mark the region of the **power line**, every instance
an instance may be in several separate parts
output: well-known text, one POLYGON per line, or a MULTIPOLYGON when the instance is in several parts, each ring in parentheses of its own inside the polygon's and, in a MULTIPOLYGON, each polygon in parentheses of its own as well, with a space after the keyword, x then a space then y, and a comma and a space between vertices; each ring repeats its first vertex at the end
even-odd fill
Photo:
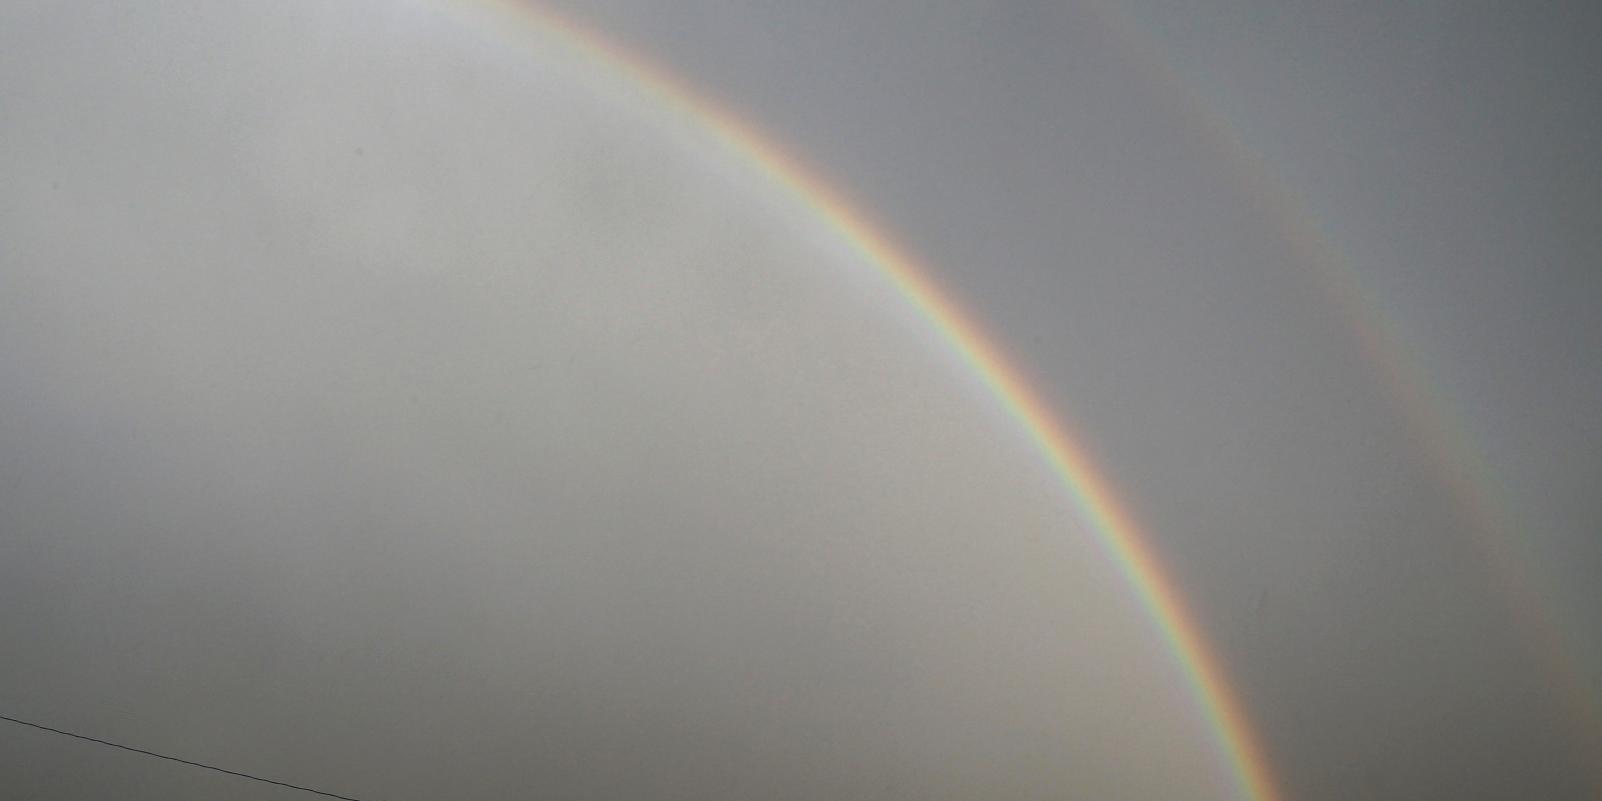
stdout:
POLYGON ((352 797, 236 771, 100 739, 0 714, 2 720, 36 729, 165 760, 218 772, 249 780, 296 790, 343 801, 363 801, 352 797))

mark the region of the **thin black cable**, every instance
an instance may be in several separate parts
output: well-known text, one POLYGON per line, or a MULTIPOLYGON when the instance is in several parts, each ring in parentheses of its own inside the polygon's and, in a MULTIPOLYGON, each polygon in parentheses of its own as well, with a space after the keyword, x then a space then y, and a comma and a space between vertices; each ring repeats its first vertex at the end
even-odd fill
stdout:
POLYGON ((161 759, 218 772, 254 781, 297 790, 343 801, 363 801, 356 798, 280 781, 150 751, 84 735, 75 733, 4 715, 0 715, 1 720, 49 732, 161 759))

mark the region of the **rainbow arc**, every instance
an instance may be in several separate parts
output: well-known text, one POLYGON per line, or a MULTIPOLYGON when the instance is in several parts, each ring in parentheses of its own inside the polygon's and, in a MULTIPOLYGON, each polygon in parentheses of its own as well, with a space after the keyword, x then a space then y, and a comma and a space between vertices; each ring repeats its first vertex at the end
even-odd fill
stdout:
POLYGON ((675 78, 670 73, 576 21, 515 0, 480 0, 477 4, 503 18, 559 40, 596 67, 627 82, 682 118, 693 120, 727 153, 752 168, 774 188, 816 215, 855 254, 880 272, 1017 423, 1063 488, 1074 509, 1133 592, 1178 665, 1242 798, 1252 801, 1276 801, 1281 797, 1261 746, 1236 692, 1135 518, 1123 504, 1066 423, 1056 415, 979 326, 934 282, 931 272, 882 231, 847 198, 749 124, 675 78))

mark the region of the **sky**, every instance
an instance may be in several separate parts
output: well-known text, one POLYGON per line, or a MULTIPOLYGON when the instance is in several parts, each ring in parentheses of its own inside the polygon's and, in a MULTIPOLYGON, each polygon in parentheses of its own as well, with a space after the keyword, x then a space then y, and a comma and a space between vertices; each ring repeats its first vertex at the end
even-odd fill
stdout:
MULTIPOLYGON (((458 0, 5 6, 0 12, 0 630, 0 714, 358 798, 1236 798, 1239 789, 1174 655, 1019 426, 883 274, 819 214, 681 110, 531 18, 458 0)), ((1602 317, 1597 12, 1445 3, 800 3, 611 0, 548 5, 760 130, 916 258, 1071 428, 1146 534, 1235 690, 1284 799, 1591 797, 1602 791, 1602 549, 1602 317)), ((27 798, 297 798, 302 794, 7 724, 0 728, 0 776, 27 798)))

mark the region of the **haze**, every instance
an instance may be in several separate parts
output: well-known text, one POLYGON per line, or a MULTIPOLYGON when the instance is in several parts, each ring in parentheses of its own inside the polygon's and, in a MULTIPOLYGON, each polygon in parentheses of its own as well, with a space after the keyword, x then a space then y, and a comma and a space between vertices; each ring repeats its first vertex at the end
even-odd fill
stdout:
MULTIPOLYGON (((898 292, 819 215, 719 144, 715 134, 561 38, 468 2, 7 4, 0 12, 0 639, 0 714, 361 799, 490 798, 1232 798, 1235 782, 1177 660, 1018 425, 898 292)), ((918 256, 1080 434, 1174 576, 1258 732, 1286 799, 1592 797, 1602 788, 1596 701, 1602 694, 1602 504, 1599 171, 1594 14, 1472 10, 1449 4, 1265 8, 1258 4, 553 3, 771 134, 918 256)), ((0 778, 17 798, 299 798, 307 795, 6 724, 0 728, 0 778)))

